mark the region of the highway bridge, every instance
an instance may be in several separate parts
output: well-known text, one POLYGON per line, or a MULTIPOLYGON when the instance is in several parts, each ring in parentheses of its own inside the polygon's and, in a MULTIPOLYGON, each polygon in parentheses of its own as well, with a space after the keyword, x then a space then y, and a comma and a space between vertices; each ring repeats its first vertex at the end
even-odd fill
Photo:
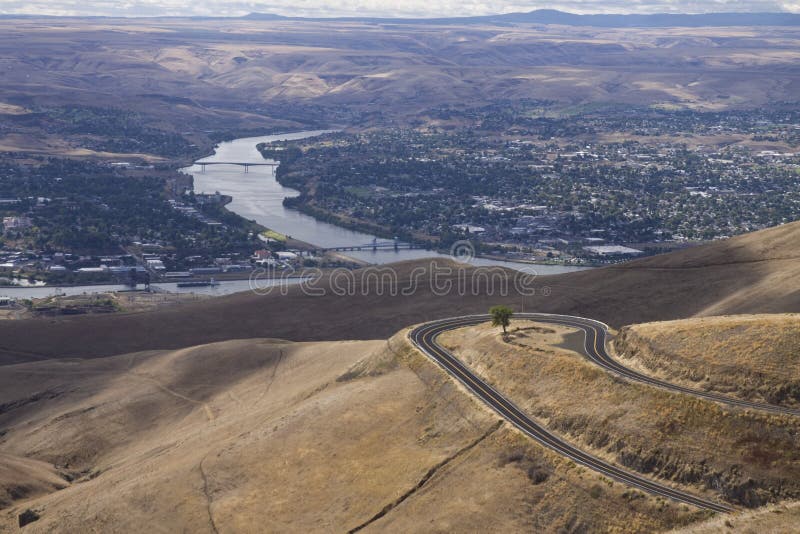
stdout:
POLYGON ((197 162, 195 163, 201 167, 201 172, 205 172, 206 166, 213 165, 230 165, 244 167, 245 173, 249 172, 249 167, 260 167, 264 166, 269 167, 277 167, 279 164, 276 162, 260 162, 256 163, 250 162, 225 162, 211 161, 209 162, 197 162))
POLYGON ((402 242, 397 240, 385 241, 379 241, 376 239, 369 243, 325 248, 317 249, 321 252, 333 251, 337 252, 371 250, 373 251, 384 250, 418 249, 424 247, 410 243, 402 242))

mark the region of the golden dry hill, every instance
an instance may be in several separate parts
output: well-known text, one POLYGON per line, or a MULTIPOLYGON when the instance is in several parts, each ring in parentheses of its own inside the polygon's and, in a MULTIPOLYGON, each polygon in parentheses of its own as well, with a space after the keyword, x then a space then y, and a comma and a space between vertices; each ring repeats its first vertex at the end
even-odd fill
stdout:
POLYGON ((387 341, 296 343, 266 339, 231 341, 172 351, 153 351, 92 360, 64 360, 6 366, 0 377, 0 462, 0 488, 12 497, 0 504, 0 531, 15 531, 21 514, 39 516, 24 532, 123 532, 149 530, 208 532, 347 532, 403 532, 600 530, 650 532, 703 519, 707 514, 642 494, 606 480, 549 452, 501 422, 433 364, 410 347, 402 333, 387 341))
MULTIPOLYGON (((660 531, 704 520, 705 513, 644 495, 565 461, 504 424, 407 343, 402 328, 438 317, 486 311, 489 305, 503 302, 527 310, 569 313, 607 320, 615 325, 734 312, 797 311, 800 302, 795 251, 800 225, 796 223, 704 246, 608 268, 536 279, 552 293, 526 297, 488 295, 484 284, 475 295, 439 294, 423 282, 413 295, 390 295, 379 278, 368 279, 350 296, 308 296, 295 287, 286 295, 240 294, 152 312, 0 322, 0 529, 14 530, 22 513, 30 522, 25 531, 127 531, 142 526, 203 532, 308 530, 313 531, 460 531, 499 528, 505 531, 660 531)), ((468 363, 551 429, 595 454, 669 484, 748 507, 798 497, 798 418, 743 411, 618 380, 575 354, 576 334, 547 326, 518 323, 508 342, 486 326, 448 334, 445 340, 468 363)), ((751 374, 764 367, 766 387, 786 377, 768 363, 779 357, 790 372, 795 316, 702 319, 670 325, 685 338, 684 345, 671 346, 658 324, 629 328, 619 339, 631 341, 633 333, 653 341, 656 359, 664 348, 680 352, 689 364, 673 359, 664 369, 683 381, 682 366, 704 365, 711 383, 728 392, 750 395, 751 374), (730 356, 718 352, 771 339, 774 350, 750 359, 746 349, 730 356), (686 351, 690 345, 705 347, 701 358, 686 351), (723 364, 733 357, 743 373, 723 364)), ((425 261, 394 265, 400 282, 413 278, 425 261)))
MULTIPOLYGON (((0 497, 0 530, 15 531, 22 513, 39 517, 24 528, 30 532, 123 532, 140 528, 209 532, 355 531, 374 532, 527 531, 652 532, 692 526, 702 533, 726 520, 736 525, 756 524, 747 511, 705 525, 706 513, 650 496, 604 478, 546 450, 503 423, 433 363, 409 346, 403 331, 388 340, 296 343, 273 339, 234 340, 168 351, 148 351, 103 358, 50 360, 5 366, 0 377, 0 497)), ((563 327, 514 320, 508 339, 486 324, 447 333, 443 340, 455 353, 553 431, 594 454, 670 485, 748 507, 799 496, 797 418, 751 413, 618 380, 574 352, 581 335, 563 327)), ((792 506, 764 515, 772 526, 792 524, 792 506)))
POLYGON ((694 492, 748 507, 758 506, 778 500, 800 498, 800 418, 743 411, 681 394, 619 379, 570 349, 582 345, 583 333, 568 328, 530 321, 515 320, 506 338, 488 324, 454 330, 441 335, 441 342, 481 376, 503 392, 522 409, 566 439, 611 461, 670 483, 678 484, 694 492))
POLYGON ((695 388, 718 392, 750 400, 794 407, 800 403, 800 314, 778 314, 774 315, 743 315, 701 318, 634 325, 622 329, 614 344, 619 357, 628 365, 632 365, 647 373, 660 376, 672 382, 679 382, 695 388))
POLYGON ((741 513, 734 517, 718 517, 698 524, 676 529, 670 534, 716 534, 720 532, 734 532, 742 534, 795 534, 800 523, 800 502, 794 502, 769 506, 755 511, 741 513))

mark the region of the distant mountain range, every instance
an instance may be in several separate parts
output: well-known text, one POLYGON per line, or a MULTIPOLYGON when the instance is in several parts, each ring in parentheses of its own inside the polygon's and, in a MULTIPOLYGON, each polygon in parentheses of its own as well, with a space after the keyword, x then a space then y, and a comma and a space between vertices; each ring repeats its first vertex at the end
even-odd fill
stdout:
MULTIPOLYGON (((615 28, 718 27, 735 26, 800 26, 800 14, 781 12, 746 13, 742 12, 694 14, 607 14, 581 15, 554 10, 542 9, 529 12, 465 17, 423 18, 352 17, 301 17, 285 16, 268 13, 251 13, 242 17, 234 17, 243 20, 266 21, 355 22, 380 24, 449 25, 480 24, 539 24, 615 28)), ((111 19, 120 17, 102 16, 86 16, 66 17, 47 15, 0 14, 0 19, 72 18, 81 19, 111 19)), ((197 16, 166 16, 164 17, 125 17, 129 18, 163 19, 229 20, 233 17, 197 16)))
POLYGON ((296 17, 286 17, 273 14, 253 13, 241 18, 249 20, 298 20, 321 21, 352 21, 401 24, 483 24, 487 23, 502 24, 549 24, 614 28, 619 27, 639 27, 649 28, 684 27, 765 26, 800 26, 800 14, 780 12, 774 13, 741 13, 673 14, 613 14, 581 15, 552 10, 536 10, 530 12, 468 17, 434 18, 384 18, 362 17, 312 18, 296 17))

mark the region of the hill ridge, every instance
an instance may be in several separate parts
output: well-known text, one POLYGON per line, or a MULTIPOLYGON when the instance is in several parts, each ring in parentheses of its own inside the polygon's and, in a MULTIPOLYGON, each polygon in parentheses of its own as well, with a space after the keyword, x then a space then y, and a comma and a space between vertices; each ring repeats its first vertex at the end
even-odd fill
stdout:
POLYGON ((251 13, 240 18, 246 20, 281 21, 298 21, 359 22, 409 24, 432 24, 447 25, 451 24, 522 23, 602 27, 608 28, 629 27, 659 28, 676 27, 774 26, 800 26, 800 14, 788 12, 733 12, 687 13, 620 14, 616 13, 602 14, 579 14, 550 9, 539 9, 533 11, 474 16, 434 17, 407 18, 403 17, 305 17, 285 16, 272 13, 251 13))
MULTIPOLYGON (((767 313, 800 312, 800 263, 780 259, 800 253, 800 221, 726 240, 605 268, 535 278, 531 288, 536 294, 524 297, 510 290, 504 297, 498 290, 488 291, 486 278, 465 294, 459 294, 457 278, 476 279, 478 271, 474 266, 451 270, 449 292, 436 290, 435 268, 431 259, 395 265, 398 280, 408 280, 419 267, 418 287, 411 295, 392 294, 384 281, 366 278, 346 296, 339 296, 331 278, 323 277, 315 286, 324 296, 305 295, 301 286, 293 286, 284 294, 259 295, 247 292, 149 312, 115 315, 79 316, 48 321, 32 320, 0 321, 0 365, 24 360, 25 353, 40 358, 86 358, 156 349, 172 349, 230 339, 271 337, 297 341, 328 341, 350 339, 384 339, 406 326, 430 320, 486 312, 490 306, 503 303, 521 311, 550 312, 594 318, 617 327, 632 323, 734 313, 767 313)), ((507 269, 510 289, 523 275, 507 269)))

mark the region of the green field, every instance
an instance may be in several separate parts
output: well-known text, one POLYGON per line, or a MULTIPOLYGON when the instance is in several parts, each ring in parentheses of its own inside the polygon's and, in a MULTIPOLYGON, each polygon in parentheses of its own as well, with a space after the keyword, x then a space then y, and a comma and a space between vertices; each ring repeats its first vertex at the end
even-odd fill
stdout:
POLYGON ((279 233, 272 230, 266 230, 261 232, 261 236, 270 239, 281 242, 287 242, 287 236, 279 233))

